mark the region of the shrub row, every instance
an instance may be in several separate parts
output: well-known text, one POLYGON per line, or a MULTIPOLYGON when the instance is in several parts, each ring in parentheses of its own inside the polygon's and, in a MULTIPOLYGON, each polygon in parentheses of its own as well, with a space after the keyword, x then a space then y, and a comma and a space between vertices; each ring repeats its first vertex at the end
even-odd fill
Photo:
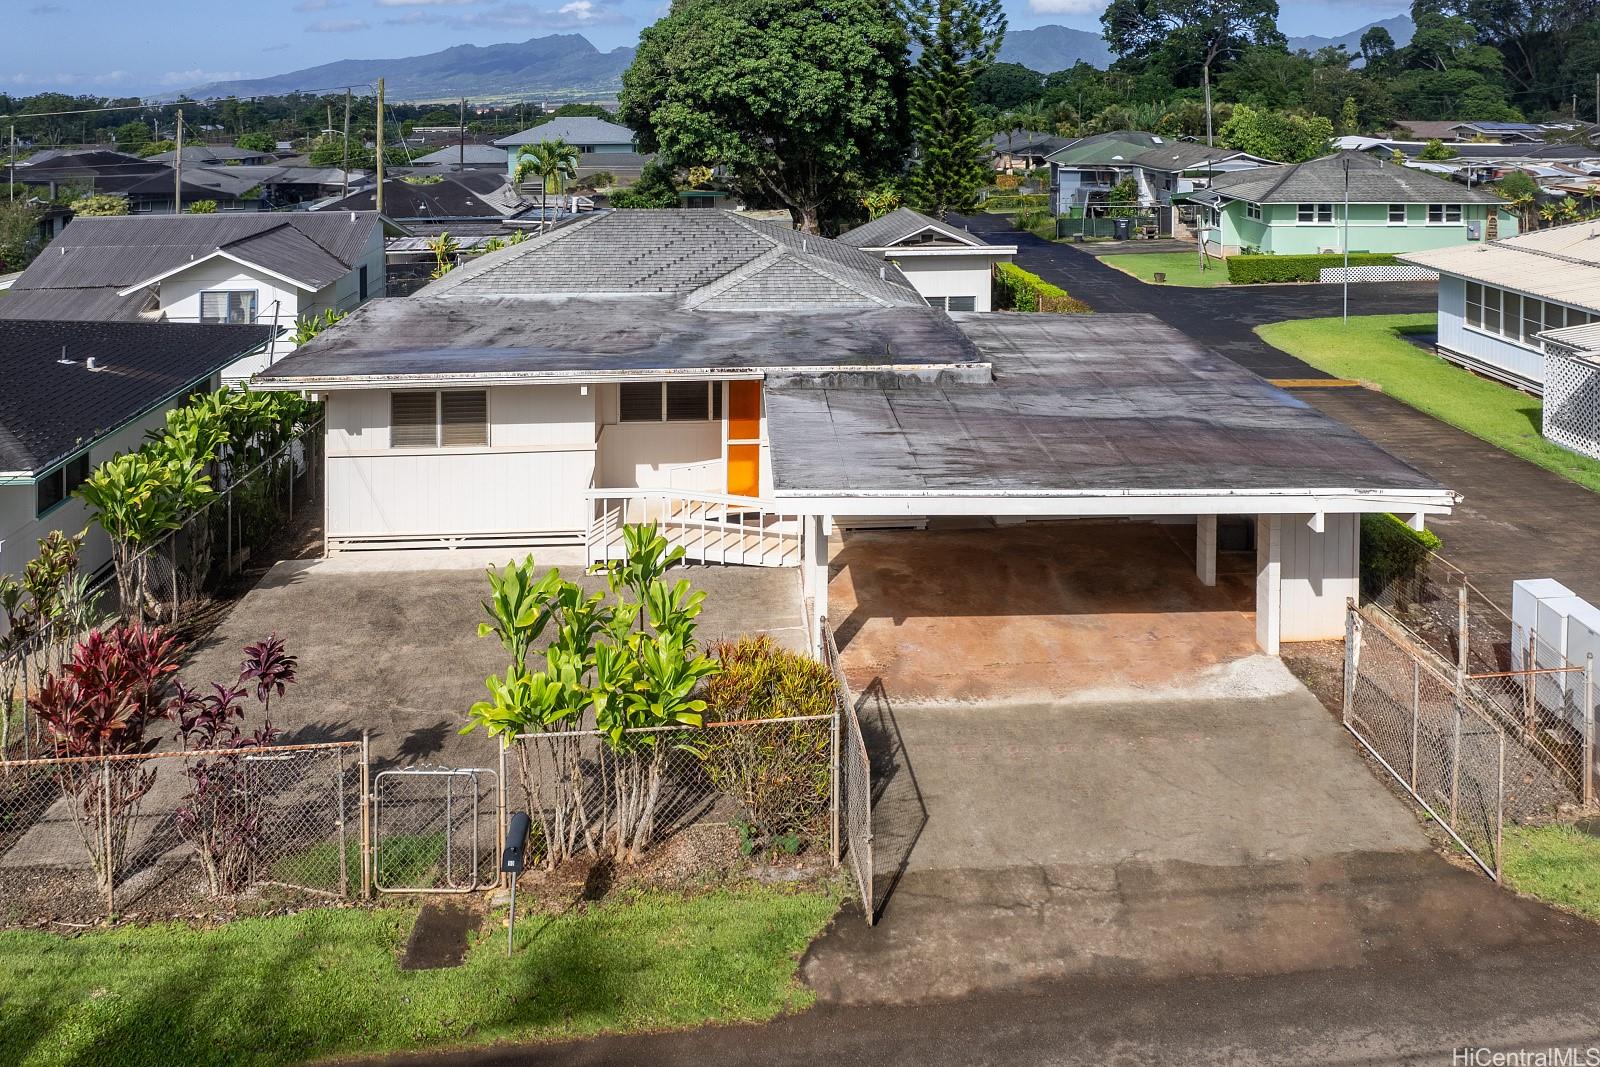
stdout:
POLYGON ((1391 513, 1364 514, 1361 518, 1360 545, 1360 583, 1363 595, 1369 599, 1376 597, 1396 579, 1413 577, 1430 554, 1438 550, 1442 543, 1437 535, 1427 530, 1415 531, 1391 513))
POLYGON ((993 303, 996 310, 1063 313, 1088 313, 1092 310, 1088 305, 1070 296, 1066 291, 1011 263, 1001 263, 996 265, 993 277, 993 303))
MULTIPOLYGON (((1229 281, 1234 284, 1305 281, 1318 282, 1321 269, 1343 267, 1345 262, 1343 254, 1317 254, 1313 255, 1235 255, 1227 259, 1229 281)), ((1395 255, 1388 253, 1350 253, 1349 266, 1390 265, 1397 263, 1395 255)))
POLYGON ((1031 209, 1048 209, 1049 194, 1001 194, 1003 195, 989 195, 983 204, 985 210, 993 212, 1004 212, 1031 209))

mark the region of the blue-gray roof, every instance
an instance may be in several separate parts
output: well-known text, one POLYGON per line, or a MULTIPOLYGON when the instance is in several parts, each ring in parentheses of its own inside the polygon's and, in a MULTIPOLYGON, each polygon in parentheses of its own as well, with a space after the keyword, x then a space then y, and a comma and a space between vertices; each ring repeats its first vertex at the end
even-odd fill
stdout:
POLYGON ((557 117, 547 122, 504 138, 496 139, 492 144, 509 147, 560 140, 579 147, 591 145, 633 145, 634 132, 625 126, 592 117, 557 117))

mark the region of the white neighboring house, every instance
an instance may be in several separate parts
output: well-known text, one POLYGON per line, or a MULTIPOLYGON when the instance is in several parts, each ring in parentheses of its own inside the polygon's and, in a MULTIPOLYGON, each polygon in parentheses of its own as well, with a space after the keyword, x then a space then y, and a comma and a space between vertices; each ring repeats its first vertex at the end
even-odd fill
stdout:
POLYGON ((889 518, 902 527, 950 517, 969 525, 1092 517, 1191 526, 1198 582, 1216 585, 1219 520, 1244 517, 1255 529, 1256 637, 1269 654, 1283 641, 1335 638, 1344 632, 1346 597, 1357 595, 1360 513, 1396 512, 1415 524, 1454 507, 1455 494, 1352 431, 1149 316, 936 312, 896 266, 852 246, 719 210, 599 213, 462 266, 408 299, 377 300, 253 379, 257 388, 300 391, 327 401, 326 526, 327 549, 575 544, 594 562, 618 558, 623 523, 653 521, 691 560, 799 568, 815 642, 828 615, 829 530, 889 518))
POLYGON ((1440 356, 1483 374, 1538 394, 1545 382, 1545 356, 1539 334, 1600 322, 1600 223, 1578 222, 1489 242, 1405 253, 1399 259, 1439 271, 1437 350, 1440 356))
MULTIPOLYGON (((152 322, 76 322, 0 319, 0 482, 0 574, 17 574, 36 554, 38 540, 54 529, 73 535, 91 523, 90 509, 71 494, 97 464, 143 445, 147 431, 163 425, 165 413, 198 391, 216 388, 221 370, 269 343, 270 331, 261 325, 208 326, 152 322)), ((86 540, 80 566, 90 574, 111 562, 110 542, 96 526, 86 540)))
POLYGON ((212 324, 262 324, 274 329, 272 346, 223 370, 224 382, 241 381, 292 351, 295 321, 332 309, 347 312, 385 291, 383 223, 375 212, 145 215, 75 218, 22 274, 0 304, 0 318, 78 321, 159 321, 212 324))
POLYGON ((931 306, 951 312, 988 312, 992 310, 992 274, 996 263, 1011 262, 1017 250, 1015 245, 991 245, 964 230, 903 207, 839 235, 838 241, 894 263, 931 306))

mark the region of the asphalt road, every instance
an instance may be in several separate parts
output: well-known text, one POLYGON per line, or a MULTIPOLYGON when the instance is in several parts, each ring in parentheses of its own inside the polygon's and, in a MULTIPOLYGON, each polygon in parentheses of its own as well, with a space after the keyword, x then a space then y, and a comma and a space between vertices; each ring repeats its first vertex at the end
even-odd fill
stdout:
MULTIPOLYGON (((1078 246, 1045 241, 1029 233, 1013 230, 1007 218, 995 215, 953 216, 951 221, 994 243, 1017 244, 1016 264, 1061 287, 1099 312, 1135 312, 1153 315, 1206 346, 1262 376, 1275 379, 1325 378, 1330 376, 1264 343, 1253 332, 1254 326, 1283 320, 1338 316, 1343 308, 1343 286, 1305 284, 1210 288, 1149 285, 1104 264, 1078 246)), ((1370 283, 1350 286, 1350 314, 1361 315, 1433 312, 1436 306, 1434 283, 1370 283)))

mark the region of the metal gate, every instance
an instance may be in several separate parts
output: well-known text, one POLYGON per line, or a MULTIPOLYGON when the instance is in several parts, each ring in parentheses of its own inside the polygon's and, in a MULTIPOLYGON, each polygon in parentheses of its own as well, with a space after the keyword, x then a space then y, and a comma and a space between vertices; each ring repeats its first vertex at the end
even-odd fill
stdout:
POLYGON ((464 893, 493 886, 498 882, 497 850, 503 835, 504 815, 497 771, 472 768, 406 768, 378 772, 373 781, 372 811, 373 825, 372 886, 379 892, 432 893, 464 893))
POLYGON ((827 620, 823 619, 821 625, 825 658, 832 672, 836 686, 835 736, 833 740, 835 804, 835 859, 849 860, 859 890, 867 923, 874 924, 877 910, 874 888, 871 765, 854 700, 838 662, 838 653, 827 620))

